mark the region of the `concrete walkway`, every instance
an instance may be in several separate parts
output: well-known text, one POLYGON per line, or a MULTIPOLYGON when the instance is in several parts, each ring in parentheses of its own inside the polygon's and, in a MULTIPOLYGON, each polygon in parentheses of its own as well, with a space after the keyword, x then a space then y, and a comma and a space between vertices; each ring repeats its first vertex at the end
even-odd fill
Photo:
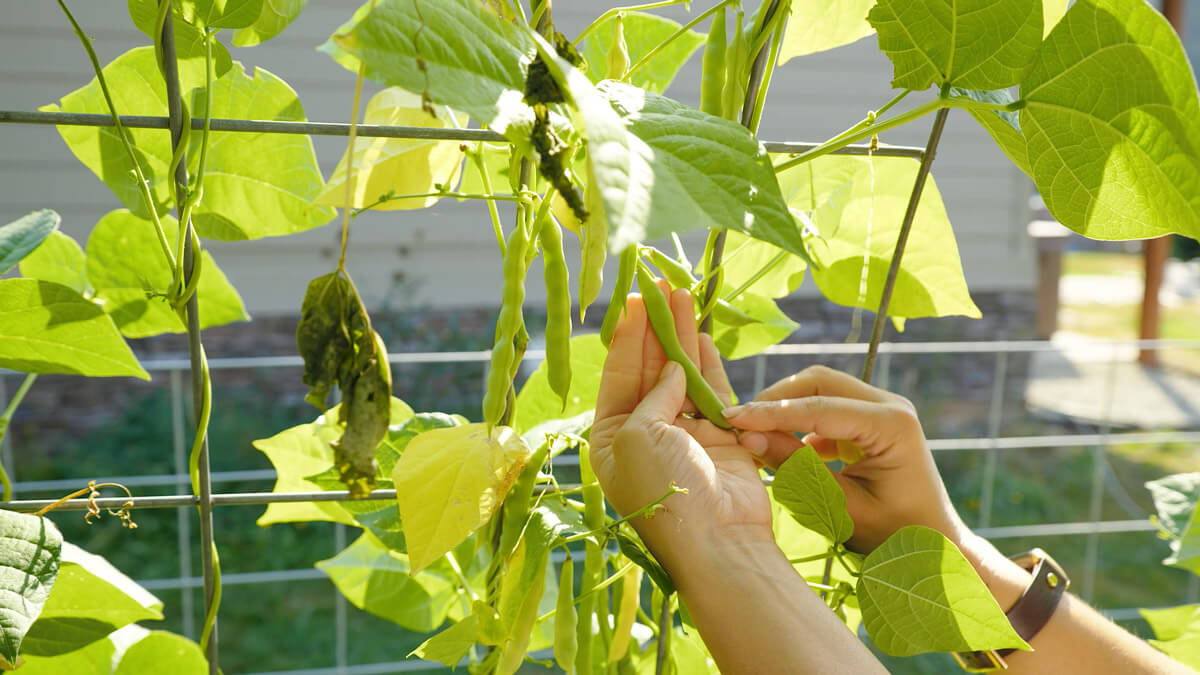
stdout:
POLYGON ((1093 424, 1132 429, 1177 430, 1200 428, 1200 377, 1173 370, 1146 368, 1136 362, 1136 348, 1127 346, 1115 346, 1084 336, 1060 332, 1052 338, 1062 349, 1033 353, 1025 392, 1026 406, 1035 413, 1093 424))

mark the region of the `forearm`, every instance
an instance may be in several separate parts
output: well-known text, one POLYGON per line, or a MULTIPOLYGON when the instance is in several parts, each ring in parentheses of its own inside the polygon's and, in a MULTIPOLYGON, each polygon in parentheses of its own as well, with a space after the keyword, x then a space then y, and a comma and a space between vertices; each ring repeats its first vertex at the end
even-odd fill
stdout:
MULTIPOLYGON (((1016 675, 1050 673, 1057 675, 1070 672, 1105 674, 1153 673, 1162 674, 1194 672, 1162 654, 1146 643, 1119 627, 1078 598, 1068 593, 1063 598, 1045 626, 1029 642, 1034 652, 1015 652, 1004 658, 1009 665, 1008 672, 1016 675)), ((1002 608, 1007 610, 1013 606, 1032 579, 1031 574, 997 552, 993 546, 981 538, 969 534, 960 548, 977 569, 1002 608)))
POLYGON ((802 580, 771 538, 740 538, 733 542, 695 547, 688 561, 679 556, 672 573, 683 601, 723 674, 727 675, 767 673, 887 673, 876 659, 802 580))

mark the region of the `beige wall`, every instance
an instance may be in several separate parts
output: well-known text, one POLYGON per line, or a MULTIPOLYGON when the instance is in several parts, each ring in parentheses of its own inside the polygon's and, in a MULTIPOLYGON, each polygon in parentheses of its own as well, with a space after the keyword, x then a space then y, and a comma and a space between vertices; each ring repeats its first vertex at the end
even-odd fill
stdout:
MULTIPOLYGON (((498 304, 499 263, 485 209, 479 204, 446 203, 430 210, 363 215, 353 233, 349 262, 359 287, 375 304, 386 296, 392 306, 498 304)), ((951 114, 934 171, 955 227, 970 288, 977 291, 1031 289, 1033 284, 1032 253, 1025 232, 1029 184, 966 114, 951 114)), ((793 60, 777 72, 760 136, 772 140, 820 140, 834 134, 889 98, 891 68, 869 39, 829 53, 793 60)), ((73 158, 53 128, 0 124, 0 224, 42 207, 62 213, 64 229, 83 243, 92 225, 106 212, 120 205, 105 186, 73 158)), ((81 47, 54 2, 5 1, 0 21, 0 109, 33 110, 90 81, 90 69, 81 47)), ((313 49, 360 4, 344 0, 310 0, 309 7, 287 31, 262 47, 233 50, 234 59, 269 69, 297 89, 310 120, 339 121, 348 119, 353 76, 313 49)), ((254 314, 295 313, 308 279, 332 269, 337 232, 332 224, 297 236, 232 244, 212 241, 211 250, 254 314)), ((105 63, 146 38, 130 26, 122 0, 76 0, 71 5, 105 63)), ((619 4, 610 0, 583 2, 558 2, 557 21, 566 34, 574 34, 603 9, 619 4)), ((667 94, 693 104, 698 100, 699 53, 667 94)), ((315 141, 321 165, 327 176, 344 148, 344 139, 319 138, 315 141)), ((924 120, 885 137, 892 144, 923 144, 929 124, 924 120)), ((530 299, 535 302, 544 297, 537 268, 531 276, 530 299)), ((810 283, 800 293, 815 293, 810 283)))

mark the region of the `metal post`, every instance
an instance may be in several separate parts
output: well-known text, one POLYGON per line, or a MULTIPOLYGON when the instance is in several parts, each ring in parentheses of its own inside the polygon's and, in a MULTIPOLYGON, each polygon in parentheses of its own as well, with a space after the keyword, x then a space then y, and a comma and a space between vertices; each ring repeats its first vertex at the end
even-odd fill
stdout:
POLYGON ((751 398, 757 396, 765 387, 766 365, 766 355, 762 353, 755 356, 753 385, 752 389, 751 398))
MULTIPOLYGON (((185 583, 193 575, 192 566, 191 516, 188 509, 177 509, 178 532, 179 576, 180 580, 182 621, 184 635, 191 639, 196 639, 194 597, 193 589, 185 583)), ((182 494, 190 490, 190 486, 184 478, 188 473, 188 469, 182 375, 178 369, 171 369, 169 373, 173 444, 174 471, 181 478, 174 483, 177 493, 182 494)))
MULTIPOLYGON (((202 543, 201 557, 203 566, 205 611, 212 606, 216 591, 214 565, 215 541, 213 529, 211 483, 207 434, 202 440, 198 465, 200 528, 202 543)), ((183 111, 170 1, 165 0, 168 19, 163 24, 161 40, 170 130, 173 151, 178 148, 182 140, 183 111)), ((196 420, 200 420, 202 402, 205 396, 205 384, 202 379, 204 357, 200 340, 200 326, 197 294, 193 293, 187 303, 186 310, 194 415, 196 420)), ((184 236, 184 251, 183 270, 188 279, 193 272, 196 253, 193 246, 190 223, 182 222, 180 236, 184 236)), ((206 656, 210 675, 220 675, 218 660, 218 632, 215 618, 209 637, 206 656)), ((174 178, 177 205, 185 202, 188 181, 186 160, 177 165, 174 178)))
POLYGON ((979 527, 983 528, 990 527, 992 506, 994 499, 994 484, 998 461, 998 442, 1002 418, 1007 372, 1007 352, 998 352, 996 356, 988 424, 988 438, 992 447, 986 449, 980 501, 979 527))
MULTIPOLYGON (((0 462, 6 470, 12 484, 12 497, 16 499, 18 488, 16 484, 17 480, 15 469, 14 454, 11 437, 11 433, 5 433, 3 440, 0 444, 0 462)), ((0 411, 7 405, 8 397, 6 381, 6 377, 0 376, 0 411)))
MULTIPOLYGON (((348 605, 345 595, 335 587, 334 591, 335 607, 335 664, 337 675, 345 675, 348 664, 348 605)), ((339 552, 345 549, 347 544, 347 527, 341 523, 335 524, 334 539, 335 551, 339 552)))
MULTIPOLYGON (((1092 447, 1093 470, 1088 520, 1094 524, 1101 520, 1105 488, 1105 473, 1107 469, 1106 452, 1111 443, 1109 436, 1111 429, 1111 412, 1115 389, 1118 360, 1118 349, 1114 343, 1111 351, 1109 370, 1105 385, 1105 401, 1100 428, 1101 442, 1092 447)), ((1081 586, 1081 597, 1087 601, 1091 601, 1093 595, 1098 557, 1099 533, 1093 530, 1088 536, 1086 546, 1084 575, 1081 586)))

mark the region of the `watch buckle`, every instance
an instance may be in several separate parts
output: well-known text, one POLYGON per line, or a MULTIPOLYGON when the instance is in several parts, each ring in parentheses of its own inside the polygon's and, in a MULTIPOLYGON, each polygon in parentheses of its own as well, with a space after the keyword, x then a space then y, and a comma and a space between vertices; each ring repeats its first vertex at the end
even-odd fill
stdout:
POLYGON ((1008 666, 1001 656, 994 650, 986 650, 964 653, 952 651, 952 655, 963 670, 970 673, 985 673, 1000 670, 1006 670, 1008 666))

